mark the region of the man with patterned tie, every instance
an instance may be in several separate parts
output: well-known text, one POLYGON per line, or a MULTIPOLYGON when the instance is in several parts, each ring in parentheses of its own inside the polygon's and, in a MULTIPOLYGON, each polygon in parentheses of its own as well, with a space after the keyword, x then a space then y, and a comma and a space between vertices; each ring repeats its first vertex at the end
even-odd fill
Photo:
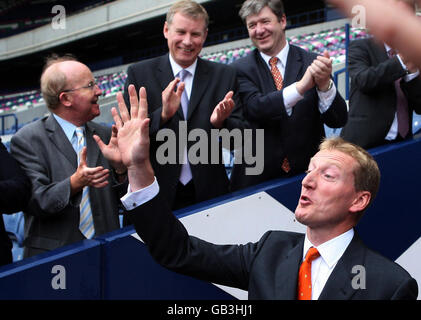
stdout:
MULTIPOLYGON (((345 139, 366 148, 370 148, 412 138, 412 121, 413 111, 419 114, 421 113, 421 79, 418 68, 386 43, 382 43, 372 38, 352 41, 349 48, 349 73, 351 80, 351 88, 349 104, 349 117, 348 122, 341 132, 341 136, 345 139)), ((400 0, 405 3, 414 11, 415 5, 414 0, 400 0)))
POLYGON ((305 234, 282 231, 267 231, 258 242, 241 245, 216 245, 189 235, 183 225, 172 213, 166 202, 162 201, 158 183, 150 162, 149 151, 149 122, 145 89, 141 88, 140 101, 130 98, 132 114, 128 115, 124 103, 119 103, 120 113, 125 115, 120 119, 115 111, 114 118, 119 130, 117 139, 123 162, 128 169, 129 191, 121 200, 141 239, 146 243, 151 254, 162 265, 174 271, 214 283, 248 290, 249 299, 303 299, 310 300, 337 299, 344 300, 379 299, 383 300, 416 299, 418 294, 418 283, 400 266, 366 247, 353 229, 377 194, 380 181, 380 172, 376 162, 370 154, 363 149, 338 137, 325 140, 309 163, 307 173, 302 182, 301 195, 294 214, 298 221, 307 226, 305 234), (355 266, 361 274, 355 274, 355 266))
MULTIPOLYGON (((275 178, 291 176, 304 171, 310 158, 316 151, 318 145, 325 134, 323 124, 335 128, 342 127, 347 121, 347 110, 345 102, 337 91, 331 79, 332 63, 327 52, 322 56, 317 56, 287 42, 285 34, 286 18, 282 0, 247 0, 243 4, 239 14, 246 25, 249 35, 256 49, 247 56, 233 63, 234 68, 236 68, 240 86, 240 97, 242 101, 244 117, 253 129, 264 129, 264 172, 259 175, 246 175, 246 165, 235 165, 232 175, 232 186, 234 190, 275 178)), ((255 141, 252 142, 253 150, 247 154, 256 154, 255 141)))
POLYGON ((91 238, 119 228, 118 207, 120 193, 124 191, 124 184, 118 183, 125 180, 125 170, 116 151, 116 131, 90 121, 100 114, 98 99, 102 93, 88 67, 71 57, 55 57, 48 60, 41 77, 41 91, 51 114, 20 129, 13 137, 11 143, 11 152, 32 182, 32 197, 28 206, 24 211, 25 223, 24 257, 28 257, 85 239, 91 238), (101 141, 110 142, 107 146, 101 141))
POLYGON ((201 129, 205 131, 210 142, 212 128, 225 128, 229 130, 243 127, 241 107, 238 102, 238 86, 235 71, 229 66, 204 60, 198 57, 207 37, 208 15, 204 7, 194 1, 184 0, 175 3, 168 11, 163 29, 164 36, 167 40, 169 54, 136 63, 128 68, 124 94, 125 101, 128 106, 130 89, 138 92, 141 87, 146 87, 151 121, 151 161, 160 184, 163 197, 174 210, 228 193, 229 180, 221 157, 218 164, 211 160, 211 150, 219 150, 222 156, 221 146, 212 146, 208 142, 208 163, 190 164, 186 156, 190 148, 196 141, 184 141, 183 133, 185 138, 195 129, 201 129), (164 139, 157 139, 157 135, 163 129, 168 129, 176 135, 176 161, 168 163, 159 158, 158 150, 169 143, 164 139), (179 158, 179 154, 184 155, 181 162, 179 158))

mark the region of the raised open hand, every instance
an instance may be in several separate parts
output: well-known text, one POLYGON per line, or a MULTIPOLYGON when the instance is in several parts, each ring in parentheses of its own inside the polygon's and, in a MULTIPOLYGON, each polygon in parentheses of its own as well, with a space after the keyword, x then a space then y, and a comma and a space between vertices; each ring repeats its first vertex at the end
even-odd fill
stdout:
POLYGON ((134 86, 130 85, 128 90, 130 101, 130 115, 127 109, 121 91, 117 95, 117 99, 120 116, 115 108, 111 110, 114 121, 118 130, 117 138, 118 146, 121 155, 122 163, 128 168, 128 176, 132 191, 142 188, 152 183, 154 178, 154 174, 150 163, 149 154, 149 146, 150 142, 149 135, 149 123, 146 91, 142 86, 139 91, 139 99, 138 99, 134 86))

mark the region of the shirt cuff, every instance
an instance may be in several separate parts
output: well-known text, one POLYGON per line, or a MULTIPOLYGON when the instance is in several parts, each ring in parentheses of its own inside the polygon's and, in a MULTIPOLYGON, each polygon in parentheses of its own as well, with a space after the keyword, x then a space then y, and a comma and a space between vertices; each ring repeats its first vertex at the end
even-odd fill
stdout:
MULTIPOLYGON (((417 70, 417 71, 413 73, 409 73, 403 77, 404 81, 407 82, 408 82, 416 78, 419 74, 419 70, 417 70)), ((409 72, 407 67, 403 62, 400 56, 398 54, 397 57, 403 69, 407 71, 405 72, 409 72)))
POLYGON ((291 116, 292 112, 292 108, 296 105, 296 103, 304 98, 297 90, 296 87, 296 83, 294 83, 283 89, 283 97, 285 109, 288 115, 291 116))
POLYGON ((130 183, 128 186, 128 190, 126 194, 121 199, 121 201, 126 210, 132 210, 141 205, 149 201, 155 197, 159 192, 159 185, 157 181, 156 177, 154 177, 154 182, 148 186, 144 188, 138 190, 134 192, 131 192, 130 183))
POLYGON ((404 81, 407 82, 408 82, 414 79, 419 76, 420 73, 418 69, 416 72, 408 74, 405 76, 404 77, 404 81))
POLYGON ((319 99, 319 103, 318 104, 320 113, 322 113, 322 114, 327 111, 332 104, 336 96, 337 90, 335 84, 333 84, 331 89, 325 92, 320 91, 316 89, 319 99))

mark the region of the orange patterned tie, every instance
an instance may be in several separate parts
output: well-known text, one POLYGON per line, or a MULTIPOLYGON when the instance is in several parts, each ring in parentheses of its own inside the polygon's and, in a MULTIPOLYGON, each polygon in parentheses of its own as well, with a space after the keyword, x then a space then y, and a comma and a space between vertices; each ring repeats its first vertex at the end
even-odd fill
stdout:
POLYGON ((272 57, 269 61, 269 62, 271 69, 272 76, 274 80, 277 90, 281 90, 283 86, 283 79, 281 74, 278 68, 277 67, 277 63, 279 59, 276 57, 272 57))
POLYGON ((320 254, 316 248, 311 247, 308 251, 304 260, 300 267, 299 271, 298 280, 298 293, 297 300, 311 300, 312 296, 311 279, 311 265, 313 260, 320 256, 320 254))
MULTIPOLYGON (((281 90, 283 86, 283 79, 281 74, 278 68, 277 67, 277 63, 279 59, 276 57, 272 57, 269 61, 269 62, 271 69, 271 73, 275 83, 277 90, 281 90)), ((290 165, 288 159, 285 157, 282 163, 281 167, 284 172, 288 173, 291 170, 290 165)))

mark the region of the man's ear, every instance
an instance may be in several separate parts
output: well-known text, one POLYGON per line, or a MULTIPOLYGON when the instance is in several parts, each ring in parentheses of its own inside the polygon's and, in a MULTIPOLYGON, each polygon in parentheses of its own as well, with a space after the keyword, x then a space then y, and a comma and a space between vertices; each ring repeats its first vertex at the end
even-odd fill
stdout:
POLYGON ((163 29, 163 33, 165 38, 168 39, 168 33, 169 27, 167 21, 165 21, 163 29))
POLYGON ((204 41, 205 43, 208 33, 208 29, 207 27, 204 33, 204 41))
POLYGON ((282 30, 286 31, 284 30, 286 30, 287 22, 286 16, 287 15, 283 14, 280 20, 280 22, 282 26, 282 30))
POLYGON ((71 100, 71 95, 70 95, 65 92, 61 92, 59 95, 59 100, 61 104, 67 107, 70 107, 72 103, 71 100))
POLYGON ((349 209, 349 211, 355 213, 363 211, 368 205, 370 203, 371 197, 371 193, 368 191, 359 191, 351 206, 349 209))

